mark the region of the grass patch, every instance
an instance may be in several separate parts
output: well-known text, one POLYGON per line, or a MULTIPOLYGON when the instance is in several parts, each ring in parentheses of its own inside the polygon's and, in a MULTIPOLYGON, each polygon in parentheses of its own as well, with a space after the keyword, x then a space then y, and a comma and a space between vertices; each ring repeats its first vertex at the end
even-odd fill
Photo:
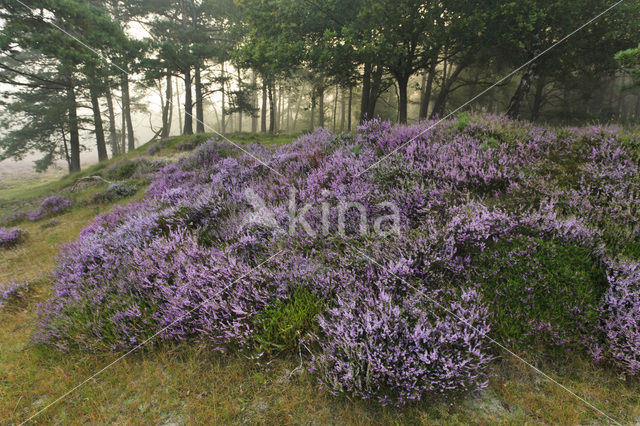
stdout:
POLYGON ((256 328, 256 341, 259 350, 268 353, 284 351, 292 352, 297 350, 299 341, 317 329, 316 318, 323 310, 323 301, 306 287, 298 286, 288 300, 280 301, 266 311, 258 318, 256 328))

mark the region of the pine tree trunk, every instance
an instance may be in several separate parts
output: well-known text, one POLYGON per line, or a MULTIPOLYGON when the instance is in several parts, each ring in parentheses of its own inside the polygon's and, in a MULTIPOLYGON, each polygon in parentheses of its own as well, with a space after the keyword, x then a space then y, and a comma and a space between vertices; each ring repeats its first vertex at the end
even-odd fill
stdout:
POLYGON ((203 97, 202 91, 201 72, 200 67, 196 65, 195 70, 195 84, 196 106, 196 133, 204 133, 205 129, 204 124, 203 97))
POLYGON ((69 153, 68 144, 66 135, 64 127, 64 126, 61 122, 60 127, 61 135, 62 137, 64 150, 65 158, 68 168, 68 172, 70 173, 72 172, 71 165, 71 159, 69 153))
POLYGON ((377 66, 375 70, 372 71, 372 78, 368 98, 367 112, 366 113, 368 118, 373 118, 375 114, 376 105, 378 99, 381 94, 381 89, 383 69, 381 66, 377 66))
POLYGON ((346 105, 345 92, 344 88, 341 92, 341 105, 340 109, 341 113, 340 122, 340 131, 343 132, 345 128, 346 120, 346 105))
POLYGON ((315 120, 316 100, 316 92, 315 88, 312 89, 311 100, 311 104, 310 125, 310 129, 313 131, 315 128, 315 120))
POLYGON ((402 124, 406 124, 408 119, 408 95, 407 91, 408 85, 408 76, 401 76, 397 79, 399 94, 399 105, 398 103, 399 122, 402 124))
POLYGON ((297 123, 301 106, 303 96, 301 91, 299 91, 298 94, 296 104, 296 108, 295 113, 293 118, 292 129, 295 132, 297 125, 297 123))
POLYGON ((426 119, 428 116, 429 105, 431 100, 431 94, 434 80, 435 76, 435 60, 428 72, 423 75, 423 83, 421 95, 421 99, 419 115, 419 119, 422 120, 426 119))
POLYGON ((191 75, 190 68, 186 68, 184 72, 185 91, 184 106, 184 122, 183 135, 189 135, 193 134, 193 111, 192 92, 192 88, 191 75))
POLYGON ((99 92, 94 83, 91 83, 89 89, 93 115, 95 138, 96 136, 96 144, 99 162, 108 160, 108 156, 106 147, 104 131, 100 108, 99 97, 99 92))
POLYGON ((320 83, 318 87, 318 95, 317 93, 318 101, 318 127, 324 128, 325 124, 324 107, 324 93, 325 89, 324 84, 324 79, 321 79, 320 83))
MULTIPOLYGON (((242 133, 242 111, 238 109, 238 133, 242 133)), ((237 69, 238 87, 241 91, 243 85, 242 80, 242 76, 240 70, 241 69, 237 69)))
POLYGON ((120 77, 121 77, 122 107, 127 129, 127 141, 128 151, 131 151, 135 149, 135 143, 133 126, 132 122, 130 100, 129 83, 129 79, 127 73, 123 72, 120 77))
POLYGON ((352 109, 353 91, 353 87, 350 86, 349 91, 348 109, 347 118, 347 131, 350 132, 352 127, 352 109))
POLYGON ((261 104, 262 102, 261 109, 261 131, 262 133, 266 133, 267 129, 266 125, 267 103, 267 84, 264 78, 262 80, 262 95, 261 104))
POLYGON ((117 136, 115 118, 115 114, 111 90, 108 86, 106 92, 106 96, 109 118, 109 126, 110 142, 112 154, 112 157, 120 153, 117 136))
POLYGON ((77 113, 77 101, 74 87, 70 85, 67 89, 67 95, 69 107, 68 113, 69 117, 70 148, 71 153, 70 158, 70 172, 76 172, 81 170, 80 161, 80 148, 79 129, 77 113))
POLYGON ((361 123, 372 117, 368 117, 368 110, 370 102, 369 98, 371 90, 371 75, 372 67, 368 62, 364 64, 364 71, 362 81, 363 81, 362 86, 361 109, 360 112, 360 121, 361 123))
POLYGON ((163 139, 168 137, 170 133, 171 125, 171 118, 172 102, 173 96, 171 72, 167 68, 166 77, 166 84, 165 95, 166 99, 164 107, 162 113, 162 129, 161 138, 163 139))
POLYGON ((274 91, 274 86, 271 82, 268 85, 268 93, 270 108, 269 132, 269 133, 273 134, 275 132, 276 116, 275 117, 276 111, 276 101, 274 91))
MULTIPOLYGON (((252 99, 252 104, 253 108, 257 109, 258 105, 257 92, 257 76, 254 70, 252 73, 252 78, 251 82, 253 94, 252 99)), ((251 133, 257 133, 258 123, 258 118, 255 110, 254 111, 251 116, 251 133)))
POLYGON ((175 86, 177 106, 179 126, 179 131, 182 131, 183 127, 183 112, 181 102, 180 100, 182 95, 180 92, 179 84, 179 80, 177 77, 175 80, 175 86))
POLYGON ((336 84, 335 96, 334 94, 333 115, 332 129, 335 134, 337 122, 337 107, 338 101, 339 89, 337 85, 336 84))
POLYGON ((225 107, 226 99, 226 93, 225 80, 225 74, 224 61, 221 65, 221 78, 222 82, 221 87, 221 110, 222 108, 221 115, 221 131, 224 135, 226 132, 226 105, 225 107))

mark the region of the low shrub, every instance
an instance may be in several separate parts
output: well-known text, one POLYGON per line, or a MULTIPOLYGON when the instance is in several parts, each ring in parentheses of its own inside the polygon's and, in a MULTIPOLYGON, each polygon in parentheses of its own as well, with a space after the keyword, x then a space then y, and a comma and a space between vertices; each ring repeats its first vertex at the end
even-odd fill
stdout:
POLYGON ((28 232, 23 229, 15 227, 10 229, 4 228, 0 228, 0 249, 9 249, 14 247, 22 243, 26 238, 28 232))
POLYGON ((68 211, 71 207, 72 203, 70 201, 58 196, 50 196, 42 201, 37 210, 27 213, 27 217, 32 221, 35 221, 59 215, 68 211))
POLYGON ((162 147, 158 143, 154 143, 156 144, 153 144, 148 148, 147 153, 148 156, 152 156, 159 152, 160 151, 162 147))
POLYGON ((129 197, 133 195, 138 191, 136 186, 126 182, 117 182, 109 185, 108 188, 103 191, 93 194, 91 198, 91 202, 96 203, 109 203, 117 201, 121 199, 129 197))
POLYGON ((619 261, 612 264, 608 276, 609 288, 603 298, 600 307, 600 330, 604 333, 605 339, 603 345, 596 345, 594 351, 598 359, 605 356, 613 360, 619 366, 629 373, 635 375, 640 374, 640 268, 637 263, 619 261))
POLYGON ((16 282, 8 284, 4 284, 0 283, 0 310, 11 303, 24 298, 30 290, 30 281, 24 282, 16 282))
POLYGON ((434 307, 432 303, 411 293, 401 298, 395 292, 381 285, 370 289, 359 289, 339 297, 337 306, 329 309, 319 320, 321 330, 320 351, 312 360, 313 370, 323 387, 334 393, 345 393, 367 399, 374 399, 383 404, 400 405, 445 394, 474 392, 486 387, 488 375, 487 368, 491 358, 487 353, 486 335, 489 330, 486 320, 487 313, 476 290, 465 290, 455 295, 448 292, 430 293, 430 297, 438 299, 450 312, 434 307))
POLYGON ((128 179, 132 177, 136 171, 138 167, 138 162, 133 160, 127 159, 123 159, 125 160, 120 160, 113 163, 106 169, 104 173, 104 177, 110 180, 123 180, 128 179))

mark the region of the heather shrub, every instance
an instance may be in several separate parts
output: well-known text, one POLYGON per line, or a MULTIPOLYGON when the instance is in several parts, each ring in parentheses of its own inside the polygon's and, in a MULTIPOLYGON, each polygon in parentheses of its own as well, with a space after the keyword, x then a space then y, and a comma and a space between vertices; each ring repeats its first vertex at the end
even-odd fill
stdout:
POLYGON ((136 186, 126 182, 117 182, 109 185, 107 189, 92 195, 91 200, 94 203, 107 203, 114 202, 121 199, 129 197, 133 195, 138 191, 136 186))
POLYGON ((0 309, 1 309, 16 301, 24 299, 31 289, 31 284, 28 280, 24 282, 16 282, 5 284, 0 283, 0 309))
POLYGON ((414 295, 400 297, 382 284, 370 288, 354 290, 338 297, 338 303, 319 319, 322 337, 319 341, 320 351, 312 360, 313 370, 323 387, 334 393, 344 393, 367 399, 374 399, 383 404, 399 405, 444 394, 474 392, 486 387, 488 374, 487 368, 491 358, 487 354, 485 335, 489 329, 486 320, 487 311, 482 305, 478 294, 473 290, 463 290, 455 296, 446 292, 430 292, 430 297, 435 298, 455 316, 414 295))
POLYGON ((156 143, 154 144, 152 144, 148 149, 146 153, 148 156, 152 156, 159 152, 161 149, 161 148, 160 144, 156 143))
POLYGON ((61 222, 60 220, 56 218, 53 218, 45 222, 41 225, 40 226, 41 229, 45 229, 52 228, 59 225, 61 222))
POLYGON ((604 345, 596 345, 595 351, 597 359, 605 356, 611 358, 618 365, 629 373, 635 375, 640 374, 640 269, 637 263, 620 261, 612 263, 608 276, 609 287, 601 302, 600 311, 600 320, 599 329, 605 336, 604 345))
POLYGON ((584 340, 592 336, 597 326, 599 302, 607 287, 605 272, 589 250, 559 239, 551 240, 528 236, 518 236, 500 240, 475 256, 472 261, 473 269, 472 280, 479 283, 481 291, 491 313, 492 332, 501 341, 519 345, 533 346, 537 345, 564 346, 588 343, 584 340))
POLYGON ((22 210, 17 210, 0 216, 0 226, 9 227, 17 224, 23 221, 28 219, 27 212, 22 210))
POLYGON ((108 167, 104 173, 104 178, 111 180, 117 180, 119 181, 128 179, 132 177, 136 171, 138 167, 138 161, 128 159, 124 159, 113 163, 108 167))
POLYGON ((56 216, 67 212, 71 207, 72 203, 70 201, 58 196, 50 196, 42 201, 37 210, 26 213, 30 221, 35 221, 56 216))
POLYGON ((297 349, 300 340, 306 338, 308 334, 317 331, 316 317, 323 311, 324 301, 304 286, 298 286, 287 299, 280 300, 257 317, 255 329, 255 340, 259 351, 270 353, 284 351, 293 351, 297 349))
POLYGON ((14 247, 22 243, 26 238, 28 234, 24 229, 15 227, 10 229, 4 228, 0 228, 0 249, 9 249, 14 247))
MULTIPOLYGON (((434 121, 401 127, 377 119, 362 124, 355 138, 338 137, 320 128, 273 152, 253 145, 246 148, 270 167, 224 143, 212 139, 176 162, 166 165, 147 160, 137 165, 148 164, 153 177, 144 199, 99 216, 63 249, 54 276, 54 295, 41 309, 41 323, 35 340, 66 350, 127 350, 160 330, 160 342, 199 342, 219 351, 237 347, 272 354, 297 348, 301 338, 314 353, 311 370, 328 390, 396 405, 444 394, 472 392, 484 387, 489 373, 488 334, 491 325, 496 337, 518 346, 545 343, 544 350, 587 344, 598 355, 636 372, 635 331, 638 323, 635 272, 615 273, 601 265, 638 239, 638 172, 619 130, 597 128, 552 130, 499 117, 467 114, 433 127, 434 121), (340 203, 358 201, 371 219, 388 213, 379 203, 390 202, 397 206, 401 232, 380 236, 370 230, 359 234, 357 209, 345 212, 345 229, 337 229, 340 203), (291 218, 290 189, 295 189, 294 207, 327 205, 328 232, 308 235, 301 226, 288 235, 291 218), (412 141, 365 174, 367 168, 408 141, 412 141), (386 267, 375 267, 362 251, 386 267), (285 252, 262 264, 281 247, 285 252)), ((319 207, 303 215, 310 227, 319 232, 325 224, 319 207)))

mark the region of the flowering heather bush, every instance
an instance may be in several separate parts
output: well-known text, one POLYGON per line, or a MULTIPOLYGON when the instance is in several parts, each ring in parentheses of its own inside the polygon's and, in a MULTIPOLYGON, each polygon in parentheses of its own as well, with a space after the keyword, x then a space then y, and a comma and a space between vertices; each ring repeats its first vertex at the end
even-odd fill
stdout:
POLYGON ((22 299, 30 289, 30 281, 24 282, 16 282, 8 284, 4 284, 0 283, 0 309, 12 302, 16 300, 22 299))
POLYGON ((609 356, 621 367, 632 374, 640 374, 640 268, 637 263, 617 262, 612 265, 608 278, 610 286, 601 303, 601 330, 606 336, 604 344, 597 349, 598 356, 609 356))
MULTIPOLYGON (((76 241, 63 248, 54 277, 54 296, 41 307, 41 323, 35 340, 66 350, 125 350, 160 331, 160 338, 168 342, 198 341, 216 348, 294 348, 306 333, 315 332, 312 371, 327 389, 397 405, 443 393, 476 391, 486 385, 490 355, 487 347, 489 330, 517 345, 538 341, 561 347, 583 340, 597 354, 636 374, 640 321, 636 267, 640 254, 640 233, 635 199, 640 181, 629 143, 636 136, 612 128, 546 129, 497 117, 473 115, 447 121, 421 134, 432 122, 397 127, 377 119, 364 124, 354 138, 334 135, 322 128, 272 152, 256 146, 246 148, 269 167, 219 141, 200 145, 192 154, 161 168, 154 176, 144 199, 95 218, 76 241), (398 206, 401 236, 373 234, 370 220, 365 233, 358 234, 359 211, 347 210, 345 230, 337 229, 340 204, 358 201, 370 219, 384 213, 385 201, 398 206), (307 234, 301 225, 288 235, 290 191, 295 194, 294 206, 328 205, 328 233, 307 234), (604 260, 633 255, 636 243, 638 257, 626 260, 622 272, 607 266, 608 282, 600 269, 604 260), (447 309, 438 309, 416 294, 408 281, 447 309), (413 138, 407 146, 366 173, 367 167, 413 138), (372 264, 360 251, 386 265, 385 269, 372 264), (281 248, 286 251, 254 270, 281 248), (255 217, 266 219, 259 224, 246 221, 255 217)), ((303 216, 316 232, 325 225, 319 207, 303 216)))
POLYGON ((70 201, 58 196, 50 196, 42 201, 37 210, 27 213, 29 220, 34 221, 40 220, 42 219, 59 215, 69 210, 71 206, 71 201, 70 201))
POLYGON ((486 335, 489 330, 486 320, 487 312, 475 290, 462 289, 461 294, 433 294, 454 316, 413 295, 403 297, 379 283, 375 287, 339 295, 337 307, 330 309, 319 321, 324 335, 320 345, 323 351, 313 359, 314 368, 322 385, 334 393, 344 392, 366 398, 373 398, 384 404, 399 405, 452 391, 478 391, 487 385, 487 368, 490 358, 486 353, 486 335), (458 318, 465 318, 465 324, 458 318))
POLYGON ((27 235, 27 231, 20 228, 15 227, 10 229, 4 228, 0 228, 0 249, 7 249, 12 248, 19 244, 23 242, 27 235))

